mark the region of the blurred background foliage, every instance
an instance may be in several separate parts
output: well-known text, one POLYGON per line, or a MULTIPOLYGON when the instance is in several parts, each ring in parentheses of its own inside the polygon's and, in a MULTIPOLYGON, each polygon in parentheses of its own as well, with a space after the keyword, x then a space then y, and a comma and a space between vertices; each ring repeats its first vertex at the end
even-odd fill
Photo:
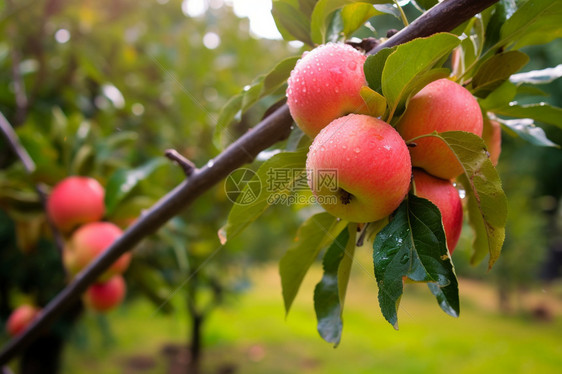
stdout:
MULTIPOLYGON (((19 303, 29 301, 43 307, 65 284, 65 277, 34 186, 40 183, 50 187, 69 174, 92 175, 104 185, 123 183, 134 169, 138 179, 131 188, 117 198, 105 218, 124 227, 185 178, 180 168, 162 157, 165 150, 172 147, 201 167, 220 152, 213 143, 214 128, 223 105, 261 74, 266 73, 284 58, 302 54, 300 45, 279 40, 261 39, 251 33, 248 19, 236 17, 229 2, 218 0, 205 1, 205 11, 195 15, 187 11, 189 0, 65 0, 25 1, 5 0, 0 3, 0 111, 10 120, 38 168, 29 176, 0 136, 0 324, 19 303)), ((239 307, 245 318, 229 309, 210 323, 209 334, 202 340, 219 352, 224 343, 232 353, 241 348, 229 334, 239 333, 248 357, 263 360, 264 348, 279 349, 281 336, 269 337, 265 347, 252 348, 241 325, 228 326, 235 318, 264 330, 283 324, 280 290, 271 295, 262 289, 258 295, 264 314, 234 297, 255 282, 271 283, 272 268, 291 242, 298 226, 308 215, 308 211, 275 206, 224 249, 216 236, 232 207, 221 184, 198 198, 192 206, 135 249, 134 261, 127 273, 128 303, 118 312, 104 316, 78 310, 82 318, 63 320, 55 331, 65 341, 72 341, 72 354, 95 360, 104 352, 141 346, 159 349, 148 342, 152 335, 122 334, 121 325, 135 331, 154 334, 156 343, 165 337, 175 342, 194 342, 216 305, 239 307), (255 279, 250 271, 259 263, 268 269, 255 279), (257 322, 268 314, 277 312, 277 320, 257 322), (272 313, 270 296, 276 297, 278 309, 272 313)), ((467 225, 454 258, 458 275, 496 284, 498 304, 505 313, 514 311, 511 296, 560 276, 561 239, 561 188, 562 157, 559 149, 532 147, 518 138, 504 137, 499 169, 510 204, 508 233, 502 257, 493 270, 469 266, 471 231, 467 225)), ((259 102, 228 128, 229 138, 235 139, 257 123, 270 105, 283 97, 283 88, 259 102)), ((562 41, 558 39, 546 46, 527 48, 531 61, 524 71, 558 65, 562 59, 562 41)), ((551 95, 540 99, 562 107, 562 79, 541 87, 551 95)), ((378 37, 400 24, 390 16, 380 19, 375 30, 378 37)), ((302 336, 314 335, 314 316, 309 317, 306 332, 289 336, 306 345, 302 336)), ((88 369, 72 356, 64 366, 69 373, 88 369)), ((562 145, 561 130, 545 126, 549 139, 562 145)), ((370 311, 379 315, 373 279, 370 311)), ((357 316, 359 303, 351 303, 349 320, 357 316)), ((313 372, 323 365, 312 363, 301 370, 313 372)), ((436 306, 432 305, 437 316, 446 320, 436 306)), ((355 340, 363 339, 350 327, 355 340)), ((356 35, 374 31, 362 28, 356 35)), ((529 312, 532 305, 518 305, 529 312)), ((0 343, 9 339, 1 333, 0 343)), ((365 270, 355 277, 365 278, 365 270)))

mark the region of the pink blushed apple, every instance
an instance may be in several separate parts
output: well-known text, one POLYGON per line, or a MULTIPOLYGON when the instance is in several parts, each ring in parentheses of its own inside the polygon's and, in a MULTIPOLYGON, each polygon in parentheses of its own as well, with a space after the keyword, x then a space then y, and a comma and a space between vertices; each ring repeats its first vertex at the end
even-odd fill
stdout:
POLYGON ((349 45, 343 44, 329 43, 320 46, 305 54, 297 63, 288 80, 287 101, 292 117, 305 134, 314 137, 333 120, 349 113, 368 113, 365 103, 360 95, 361 87, 367 85, 363 69, 366 56, 349 45))
POLYGON ((346 220, 354 222, 368 222, 380 220, 394 211, 403 200, 408 191, 411 177, 411 165, 409 152, 404 141, 392 126, 374 117, 358 114, 351 114, 333 121, 316 136, 309 150, 306 163, 309 184, 318 201, 329 213, 346 220), (326 182, 327 173, 335 174, 335 184, 326 182))
POLYGON ((126 289, 126 283, 121 275, 115 275, 107 281, 102 283, 95 283, 89 287, 83 297, 85 304, 92 309, 101 312, 109 311, 119 305, 125 297, 126 289))
POLYGON ((493 165, 496 166, 498 163, 501 152, 501 126, 499 122, 495 120, 491 120, 485 117, 482 137, 487 147, 490 159, 493 165))
POLYGON ((406 142, 412 141, 416 145, 409 148, 411 154, 413 166, 422 168, 427 172, 435 176, 445 179, 453 179, 460 175, 463 171, 461 164, 446 144, 441 140, 435 137, 418 137, 435 132, 458 131, 468 132, 481 136, 483 127, 483 117, 478 103, 471 93, 459 84, 447 79, 439 79, 427 85, 410 99, 406 110, 397 124, 396 128, 406 142))
POLYGON ((415 188, 415 194, 430 201, 439 208, 442 218, 448 249, 451 254, 454 250, 461 234, 463 219, 463 211, 462 202, 458 191, 453 185, 450 180, 446 180, 435 177, 428 174, 422 170, 414 168, 413 173, 413 181, 415 188))
POLYGON ((105 211, 104 198, 105 190, 95 179, 88 177, 72 176, 64 179, 55 186, 48 198, 47 203, 47 212, 53 223, 56 227, 64 233, 68 233, 78 225, 99 220, 103 217, 105 211))
POLYGON ((6 323, 6 330, 9 335, 13 337, 23 332, 40 313, 40 309, 31 305, 25 304, 16 308, 10 315, 6 323))
MULTIPOLYGON (((106 222, 92 222, 79 227, 73 234, 70 239, 66 244, 63 251, 63 260, 66 267, 70 274, 75 275, 100 255, 117 239, 122 235, 122 231, 119 227, 112 223, 106 222)), ((100 281, 107 280, 113 275, 123 273, 127 268, 131 259, 131 253, 129 252, 124 254, 101 276, 100 281)))

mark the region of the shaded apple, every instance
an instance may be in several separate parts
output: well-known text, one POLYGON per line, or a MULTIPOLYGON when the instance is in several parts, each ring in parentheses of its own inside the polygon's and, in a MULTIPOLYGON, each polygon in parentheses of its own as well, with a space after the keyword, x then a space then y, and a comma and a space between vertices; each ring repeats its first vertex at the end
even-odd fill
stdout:
POLYGON ((415 188, 415 194, 430 201, 440 209, 449 252, 453 252, 459 239, 462 228, 463 218, 463 211, 462 202, 459 193, 450 180, 441 179, 428 174, 421 169, 413 168, 413 181, 415 188))
POLYGON ((409 152, 404 141, 392 126, 374 117, 358 114, 351 114, 334 120, 316 136, 308 152, 306 164, 309 185, 318 201, 329 213, 346 220, 356 222, 369 222, 379 220, 387 216, 397 208, 408 192, 411 176, 411 165, 409 152))
POLYGON ((312 137, 316 136, 322 129, 335 119, 350 113, 368 113, 367 108, 360 94, 361 87, 367 85, 363 69, 366 56, 349 45, 344 44, 328 43, 305 53, 297 63, 288 80, 287 101, 293 119, 303 132, 312 137))
POLYGON ((108 311, 114 308, 120 304, 124 298, 126 293, 126 283, 121 275, 115 275, 105 282, 93 284, 88 288, 83 297, 84 302, 86 306, 94 310, 102 312, 108 311))
POLYGON ((25 304, 16 308, 10 315, 6 323, 6 330, 9 335, 13 337, 23 332, 40 313, 40 309, 29 304, 25 304))
MULTIPOLYGON (((75 275, 83 269, 97 257, 103 253, 112 243, 122 235, 122 231, 119 227, 112 223, 106 222, 92 222, 79 227, 73 234, 67 242, 63 250, 63 259, 66 269, 71 275, 75 275)), ((127 268, 131 259, 131 252, 126 252, 100 277, 100 281, 106 280, 114 275, 123 273, 127 268)))
POLYGON ((90 177, 72 176, 64 179, 57 184, 53 189, 47 200, 47 213, 55 226, 64 233, 68 233, 77 226, 86 223, 100 220, 103 216, 105 211, 104 198, 105 191, 98 181, 90 177))
POLYGON ((493 165, 496 166, 498 163, 501 152, 501 126, 499 122, 495 120, 491 120, 485 115, 484 120, 483 132, 482 137, 487 147, 490 159, 493 165))
POLYGON ((445 179, 453 179, 460 175, 463 171, 461 164, 446 144, 441 140, 435 137, 417 137, 435 132, 458 131, 470 132, 479 136, 482 136, 483 121, 482 114, 478 103, 469 91, 460 85, 448 79, 439 79, 427 85, 410 99, 407 108, 397 124, 396 128, 407 143, 412 142, 416 145, 409 147, 413 166, 422 168, 427 172, 435 176, 445 179))

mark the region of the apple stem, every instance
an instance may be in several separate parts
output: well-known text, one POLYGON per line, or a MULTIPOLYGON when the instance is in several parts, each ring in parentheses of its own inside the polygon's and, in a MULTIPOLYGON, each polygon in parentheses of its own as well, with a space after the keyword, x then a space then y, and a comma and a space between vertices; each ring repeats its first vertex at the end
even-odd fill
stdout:
POLYGON ((364 243, 365 238, 367 233, 367 229, 370 224, 371 223, 366 223, 363 227, 360 234, 356 244, 357 247, 361 247, 364 243))
POLYGON ((197 170, 195 164, 175 150, 173 149, 169 149, 165 151, 165 156, 179 165, 183 170, 186 176, 189 177, 197 170))

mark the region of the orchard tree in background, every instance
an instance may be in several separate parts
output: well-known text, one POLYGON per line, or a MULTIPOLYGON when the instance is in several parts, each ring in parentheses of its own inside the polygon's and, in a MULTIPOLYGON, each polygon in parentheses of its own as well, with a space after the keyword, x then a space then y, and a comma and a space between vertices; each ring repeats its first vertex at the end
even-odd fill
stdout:
MULTIPOLYGON (((163 309, 169 300, 157 290, 161 285, 171 293, 186 282, 186 299, 193 326, 191 337, 192 371, 198 371, 201 328, 207 313, 220 303, 232 275, 241 280, 238 263, 262 260, 246 248, 265 248, 277 239, 289 246, 279 264, 285 307, 287 314, 309 268, 321 254, 324 273, 313 294, 320 336, 337 346, 342 337, 344 302, 356 246, 373 247, 373 263, 381 312, 390 324, 398 329, 398 309, 405 282, 424 282, 448 315, 460 316, 458 286, 452 255, 463 213, 472 230, 471 264, 476 265, 486 259, 490 269, 500 257, 506 230, 508 203, 497 170, 513 161, 500 156, 499 133, 489 135, 490 124, 501 124, 502 143, 507 135, 541 146, 557 147, 537 124, 560 130, 562 109, 535 99, 543 92, 535 86, 558 79, 561 71, 546 65, 518 74, 530 59, 521 49, 548 43, 561 36, 562 1, 550 1, 419 1, 380 1, 274 0, 272 13, 284 40, 298 40, 305 46, 293 57, 282 59, 293 51, 282 42, 238 39, 239 20, 233 26, 216 21, 221 8, 209 13, 206 19, 186 21, 178 0, 165 4, 127 1, 74 4, 48 0, 43 8, 7 3, 4 10, 12 16, 4 27, 11 39, 2 44, 5 88, 0 106, 18 133, 8 139, 15 155, 4 145, 1 164, 3 238, 11 252, 2 252, 12 265, 2 271, 3 318, 14 308, 12 298, 35 294, 35 304, 45 307, 27 330, 8 343, 0 354, 2 365, 21 352, 42 329, 74 305, 82 293, 87 304, 103 311, 122 299, 124 284, 118 277, 117 293, 106 292, 99 277, 120 257, 146 237, 135 252, 127 277, 133 285, 163 309), (51 232, 46 226, 57 227, 57 218, 44 214, 50 187, 71 175, 86 175, 99 181, 105 188, 103 219, 122 226, 126 230, 71 280, 61 264, 65 235, 78 221, 51 232), (440 203, 425 176, 448 188, 452 203, 440 203), (57 273, 46 284, 39 281, 44 258, 49 258, 49 272, 57 273), (208 47, 185 51, 184 38, 196 39, 208 47), (252 73, 270 68, 274 68, 238 91, 252 73), (272 229, 275 213, 288 217, 280 229, 272 229), (211 293, 211 303, 202 306, 197 296, 202 291, 211 293), (251 168, 233 171, 266 149, 251 168), (245 244, 235 238, 247 230, 256 235, 245 244), (217 231, 221 244, 230 247, 229 255, 218 255, 217 231), (227 176, 226 189, 207 190, 227 176), (271 59, 267 64, 253 57, 259 50, 271 59), (287 240, 297 223, 302 223, 291 245, 287 240), (168 148, 167 157, 182 167, 173 166, 160 156, 168 148), (190 203, 194 209, 180 213, 190 203), (457 199, 463 200, 460 214, 457 199)), ((37 342, 24 353, 23 369, 37 351, 37 342)), ((60 348, 51 355, 55 372, 60 348)))

